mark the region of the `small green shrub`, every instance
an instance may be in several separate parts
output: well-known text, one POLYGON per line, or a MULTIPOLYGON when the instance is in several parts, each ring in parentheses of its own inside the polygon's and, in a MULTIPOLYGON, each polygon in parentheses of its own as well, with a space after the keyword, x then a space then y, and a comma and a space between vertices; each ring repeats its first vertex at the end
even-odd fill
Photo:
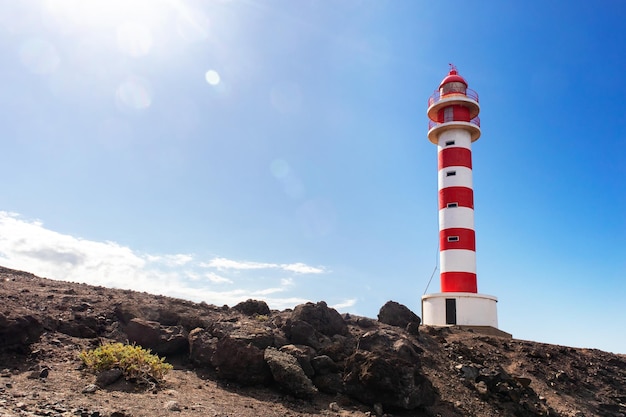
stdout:
POLYGON ((127 380, 133 380, 141 382, 153 382, 157 383, 163 380, 166 373, 173 368, 171 364, 166 363, 164 359, 150 353, 150 350, 143 349, 139 346, 119 343, 107 343, 93 350, 80 352, 79 357, 88 368, 95 373, 116 368, 120 369, 127 380))
POLYGON ((267 315, 257 314, 255 317, 255 319, 259 321, 264 322, 269 320, 269 316, 267 315))

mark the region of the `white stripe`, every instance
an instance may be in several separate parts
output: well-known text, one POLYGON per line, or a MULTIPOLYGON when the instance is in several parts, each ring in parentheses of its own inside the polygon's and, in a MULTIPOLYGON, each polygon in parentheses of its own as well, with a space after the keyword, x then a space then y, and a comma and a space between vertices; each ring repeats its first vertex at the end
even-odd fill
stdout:
POLYGON ((440 151, 444 148, 449 147, 461 147, 466 148, 471 150, 471 136, 470 132, 461 128, 456 129, 450 129, 443 132, 439 135, 438 140, 438 151, 440 151), (446 145, 446 143, 452 141, 455 143, 452 145, 446 145))
POLYGON ((448 249, 440 252, 440 272, 465 272, 476 273, 476 257, 474 251, 462 249, 448 249))
POLYGON ((474 210, 466 207, 457 207, 453 208, 445 208, 439 210, 439 230, 444 230, 450 228, 459 228, 474 229, 474 210))
POLYGON ((438 175, 438 186, 440 190, 446 187, 459 186, 467 187, 468 188, 472 188, 472 171, 470 168, 457 166, 453 166, 451 167, 447 167, 439 170, 438 175))

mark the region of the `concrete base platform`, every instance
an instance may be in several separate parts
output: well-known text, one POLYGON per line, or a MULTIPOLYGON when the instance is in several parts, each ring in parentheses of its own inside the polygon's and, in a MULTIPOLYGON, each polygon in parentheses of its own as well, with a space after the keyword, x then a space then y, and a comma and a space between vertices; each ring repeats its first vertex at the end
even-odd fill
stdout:
POLYGON ((489 326, 457 326, 464 330, 470 330, 476 333, 484 334, 490 336, 502 337, 512 339, 512 334, 496 328, 489 326))
POLYGON ((497 311, 497 298, 493 296, 474 293, 452 292, 444 293, 430 294, 422 296, 422 321, 424 325, 437 326, 473 326, 498 328, 497 311))
POLYGON ((510 339, 514 338, 512 334, 496 328, 489 326, 457 326, 450 325, 446 326, 426 326, 422 328, 422 332, 429 334, 443 334, 439 332, 436 333, 430 332, 426 329, 444 329, 448 330, 453 334, 459 331, 466 331, 482 335, 500 337, 510 339))

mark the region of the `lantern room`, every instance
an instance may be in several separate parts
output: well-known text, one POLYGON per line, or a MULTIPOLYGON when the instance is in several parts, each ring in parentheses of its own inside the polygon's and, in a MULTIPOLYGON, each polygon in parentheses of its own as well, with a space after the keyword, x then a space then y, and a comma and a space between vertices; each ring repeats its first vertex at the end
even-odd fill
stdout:
POLYGON ((432 143, 437 144, 438 137, 442 132, 453 128, 464 127, 470 132, 472 142, 476 141, 480 136, 480 120, 478 117, 480 110, 478 94, 474 91, 468 88, 468 85, 464 78, 459 75, 455 67, 452 66, 449 73, 442 81, 439 87, 428 100, 428 107, 427 114, 429 118, 429 127, 428 138, 432 143))

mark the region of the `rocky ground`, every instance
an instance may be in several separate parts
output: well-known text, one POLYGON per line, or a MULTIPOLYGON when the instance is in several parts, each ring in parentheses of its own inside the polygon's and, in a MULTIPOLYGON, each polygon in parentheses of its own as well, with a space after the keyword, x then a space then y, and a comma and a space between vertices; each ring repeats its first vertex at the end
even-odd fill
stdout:
POLYGON ((341 315, 323 302, 303 304, 287 311, 270 311, 265 303, 251 300, 230 308, 147 294, 52 280, 0 267, 0 417, 35 416, 79 416, 90 417, 189 416, 229 417, 284 416, 442 416, 626 416, 626 357, 591 349, 579 349, 486 335, 462 329, 419 326, 419 318, 405 307, 391 301, 381 308, 378 319, 341 315), (174 367, 160 384, 106 378, 90 373, 79 358, 80 352, 112 341, 133 342, 165 357, 174 367))

